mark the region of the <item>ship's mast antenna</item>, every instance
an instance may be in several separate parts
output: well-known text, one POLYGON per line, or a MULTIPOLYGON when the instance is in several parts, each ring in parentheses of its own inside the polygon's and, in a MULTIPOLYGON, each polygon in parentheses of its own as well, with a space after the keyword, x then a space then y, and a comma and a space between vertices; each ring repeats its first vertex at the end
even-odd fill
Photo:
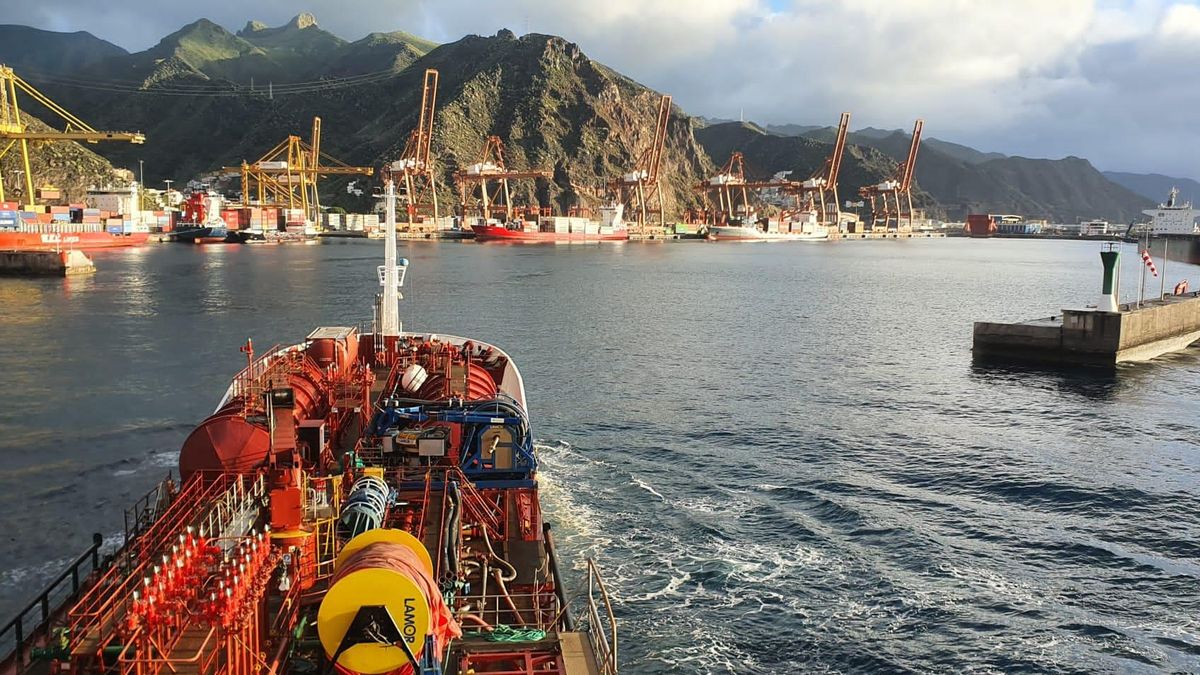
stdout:
POLYGON ((385 220, 385 264, 379 268, 380 281, 383 288, 380 316, 380 332, 384 337, 399 336, 401 328, 398 312, 399 287, 402 282, 397 265, 396 222, 395 217, 395 191, 394 182, 390 173, 385 178, 386 215, 385 220))

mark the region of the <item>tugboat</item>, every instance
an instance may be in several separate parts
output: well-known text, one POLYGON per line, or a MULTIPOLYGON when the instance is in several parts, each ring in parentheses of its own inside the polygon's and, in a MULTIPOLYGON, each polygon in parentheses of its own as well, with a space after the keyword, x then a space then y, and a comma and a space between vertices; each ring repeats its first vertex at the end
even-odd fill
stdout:
POLYGON ((233 231, 229 229, 220 216, 221 197, 217 194, 202 192, 193 192, 183 204, 181 221, 171 235, 170 241, 201 244, 206 243, 241 243, 242 239, 233 231))
POLYGON ((506 674, 612 675, 617 673, 616 624, 603 582, 592 560, 579 575, 586 586, 571 593, 540 505, 538 467, 522 375, 509 355, 487 341, 402 329, 397 305, 409 263, 396 257, 394 210, 390 203, 384 264, 377 269, 376 320, 370 328, 319 326, 300 341, 256 354, 249 340, 243 348, 246 362, 212 413, 187 437, 179 456, 179 483, 166 482, 134 506, 122 546, 101 561, 100 538, 16 619, 16 649, 0 665, 0 673, 37 672, 143 675, 175 673, 506 674))

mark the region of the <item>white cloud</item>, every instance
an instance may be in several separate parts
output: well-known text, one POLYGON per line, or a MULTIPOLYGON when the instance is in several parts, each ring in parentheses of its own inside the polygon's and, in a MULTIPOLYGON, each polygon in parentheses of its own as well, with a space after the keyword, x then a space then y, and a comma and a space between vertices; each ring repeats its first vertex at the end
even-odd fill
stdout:
POLYGON ((992 150, 1036 156, 1086 155, 1104 168, 1200 174, 1187 149, 1200 146, 1200 125, 1194 124, 1200 96, 1189 80, 1200 57, 1200 10, 1195 3, 1163 0, 545 0, 419 2, 415 0, 310 0, 303 7, 290 0, 261 0, 248 15, 245 2, 213 0, 201 6, 158 3, 147 13, 145 0, 103 3, 103 9, 71 0, 1 0, 8 21, 64 30, 87 29, 130 48, 144 48, 201 13, 234 30, 253 17, 277 25, 305 8, 316 14, 323 27, 353 40, 371 31, 401 29, 444 42, 468 33, 491 34, 500 29, 559 34, 579 44, 587 54, 648 85, 674 94, 678 103, 691 113, 719 117, 746 116, 763 122, 832 123, 843 109, 853 111, 855 126, 908 127, 916 116, 926 118, 927 134, 992 150))

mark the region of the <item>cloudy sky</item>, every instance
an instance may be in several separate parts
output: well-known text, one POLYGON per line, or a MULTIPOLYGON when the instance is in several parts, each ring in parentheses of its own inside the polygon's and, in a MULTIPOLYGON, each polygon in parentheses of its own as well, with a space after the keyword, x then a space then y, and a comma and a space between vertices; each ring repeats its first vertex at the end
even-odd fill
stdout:
POLYGON ((3 21, 62 31, 86 30, 130 50, 143 50, 182 25, 203 16, 236 31, 250 18, 278 25, 303 10, 314 12, 321 26, 350 40, 374 31, 404 30, 438 41, 450 41, 469 33, 492 34, 498 29, 559 34, 579 44, 587 54, 658 90, 671 93, 689 113, 770 123, 833 124, 842 110, 853 111, 853 127, 911 128, 913 118, 924 117, 926 134, 987 150, 1034 157, 1084 156, 1101 168, 1200 177, 1200 7, 1197 0, 447 0, 420 2, 409 0, 209 0, 203 4, 137 0, 0 0, 3 21))

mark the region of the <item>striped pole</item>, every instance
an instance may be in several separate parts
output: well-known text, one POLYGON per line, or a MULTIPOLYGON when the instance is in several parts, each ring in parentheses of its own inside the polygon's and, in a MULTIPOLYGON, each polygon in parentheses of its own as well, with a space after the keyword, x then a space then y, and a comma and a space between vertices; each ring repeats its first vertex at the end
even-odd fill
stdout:
POLYGON ((1165 285, 1167 265, 1167 249, 1170 239, 1163 237, 1163 246, 1162 259, 1163 269, 1160 278, 1160 300, 1165 297, 1165 285))

